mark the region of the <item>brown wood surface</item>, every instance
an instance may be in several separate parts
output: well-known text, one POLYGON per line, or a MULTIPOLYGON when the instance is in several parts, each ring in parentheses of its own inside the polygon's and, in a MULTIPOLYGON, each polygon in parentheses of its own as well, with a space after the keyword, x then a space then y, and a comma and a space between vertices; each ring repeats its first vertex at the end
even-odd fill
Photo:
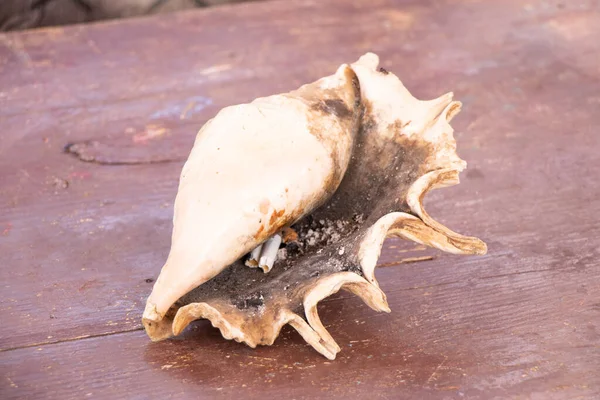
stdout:
POLYGON ((38 30, 0 35, 0 340, 0 398, 95 398, 233 398, 600 399, 600 261, 600 5, 594 1, 368 1, 265 2, 89 26, 38 30), (289 89, 329 73, 370 49, 380 54, 384 68, 394 71, 419 98, 431 98, 452 89, 465 108, 454 122, 460 155, 470 163, 459 186, 431 193, 425 204, 430 212, 456 231, 480 237, 489 244, 488 256, 462 257, 414 249, 414 245, 390 239, 386 244, 377 273, 393 314, 376 314, 349 294, 334 296, 320 305, 321 318, 343 349, 336 361, 328 361, 306 345, 295 331, 286 328, 274 346, 254 349, 224 339, 205 320, 196 324, 179 339, 151 344, 139 324, 143 305, 168 251, 173 203, 179 172, 198 128, 221 107, 289 89), (430 261, 399 263, 404 257, 434 255, 430 261))

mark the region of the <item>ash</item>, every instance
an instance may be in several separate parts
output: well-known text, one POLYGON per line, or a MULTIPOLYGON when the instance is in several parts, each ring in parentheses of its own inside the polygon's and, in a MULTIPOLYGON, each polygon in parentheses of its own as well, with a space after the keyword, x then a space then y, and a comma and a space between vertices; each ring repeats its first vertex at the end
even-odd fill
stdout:
POLYGON ((350 234, 356 231, 363 222, 363 215, 354 215, 351 219, 345 220, 316 219, 311 216, 309 216, 292 227, 296 232, 298 236, 297 240, 287 244, 285 250, 285 258, 312 250, 319 250, 328 245, 334 244, 339 242, 350 234))

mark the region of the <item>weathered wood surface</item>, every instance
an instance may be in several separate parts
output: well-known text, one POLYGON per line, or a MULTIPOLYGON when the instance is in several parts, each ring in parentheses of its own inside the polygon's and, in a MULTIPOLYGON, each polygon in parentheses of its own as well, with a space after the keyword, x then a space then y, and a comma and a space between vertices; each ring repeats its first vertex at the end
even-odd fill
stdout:
MULTIPOLYGON (((514 1, 371 1, 267 2, 83 27, 48 29, 0 36, 0 305, 0 398, 265 398, 467 398, 600 399, 600 135, 600 7, 596 2, 514 1), (466 106, 454 123, 460 155, 470 163, 460 186, 432 193, 426 202, 429 211, 455 230, 483 238, 490 245, 487 257, 461 257, 416 250, 413 254, 436 254, 435 260, 381 268, 376 272, 393 310, 391 315, 374 313, 350 295, 337 295, 322 303, 320 315, 343 350, 332 363, 310 349, 294 331, 286 328, 274 346, 255 349, 224 340, 208 323, 200 322, 180 340, 150 344, 139 325, 144 301, 168 251, 173 201, 180 169, 199 126, 223 106, 290 89, 328 73, 370 49, 380 54, 383 66, 396 72, 419 98, 431 98, 451 89, 466 106)), ((389 240, 379 263, 396 264, 412 245, 389 240)))

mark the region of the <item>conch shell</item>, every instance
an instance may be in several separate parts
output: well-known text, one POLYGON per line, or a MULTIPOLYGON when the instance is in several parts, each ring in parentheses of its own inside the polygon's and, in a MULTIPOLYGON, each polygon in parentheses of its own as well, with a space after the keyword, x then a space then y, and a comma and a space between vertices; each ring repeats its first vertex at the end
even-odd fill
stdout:
POLYGON ((318 352, 333 360, 340 349, 320 321, 316 308, 319 301, 341 289, 353 292, 374 310, 390 312, 385 295, 379 288, 373 272, 384 240, 388 236, 397 236, 456 254, 486 254, 486 245, 480 240, 455 233, 431 218, 423 209, 422 199, 429 190, 459 183, 457 174, 467 166, 456 154, 456 145, 449 122, 460 111, 460 103, 452 100, 451 92, 432 101, 419 101, 413 97, 394 74, 378 67, 378 56, 368 52, 352 65, 342 65, 335 74, 291 92, 224 109, 200 131, 190 157, 183 170, 176 202, 171 253, 148 300, 143 320, 148 335, 154 340, 160 340, 180 333, 192 320, 208 318, 225 338, 243 342, 252 347, 272 344, 284 324, 291 324, 318 352), (270 272, 264 273, 246 266, 242 257, 282 230, 290 232, 270 272))

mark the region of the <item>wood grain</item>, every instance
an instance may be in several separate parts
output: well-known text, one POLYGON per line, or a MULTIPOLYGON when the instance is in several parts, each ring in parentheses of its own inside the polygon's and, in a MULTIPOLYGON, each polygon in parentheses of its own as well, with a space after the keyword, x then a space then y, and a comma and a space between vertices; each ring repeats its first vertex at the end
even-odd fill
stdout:
POLYGON ((117 398, 314 397, 594 399, 600 397, 600 193, 600 140, 597 134, 600 100, 600 9, 595 3, 575 4, 546 1, 408 1, 374 0, 341 2, 265 2, 82 27, 58 28, 0 35, 0 276, 2 284, 0 340, 1 398, 117 398), (483 257, 461 257, 420 250, 397 240, 388 241, 379 263, 387 265, 411 256, 436 255, 434 260, 381 268, 376 273, 393 310, 391 315, 377 315, 348 294, 335 296, 319 306, 323 320, 344 351, 331 363, 307 347, 293 330, 286 330, 273 347, 254 349, 223 340, 206 322, 200 322, 180 340, 151 344, 139 330, 144 301, 168 251, 173 201, 179 172, 199 126, 223 106, 290 89, 331 72, 369 49, 378 52, 385 68, 394 71, 419 98, 431 98, 451 89, 465 107, 454 123, 460 156, 470 163, 459 186, 434 192, 426 200, 427 211, 455 230, 485 239, 491 251, 483 257))

